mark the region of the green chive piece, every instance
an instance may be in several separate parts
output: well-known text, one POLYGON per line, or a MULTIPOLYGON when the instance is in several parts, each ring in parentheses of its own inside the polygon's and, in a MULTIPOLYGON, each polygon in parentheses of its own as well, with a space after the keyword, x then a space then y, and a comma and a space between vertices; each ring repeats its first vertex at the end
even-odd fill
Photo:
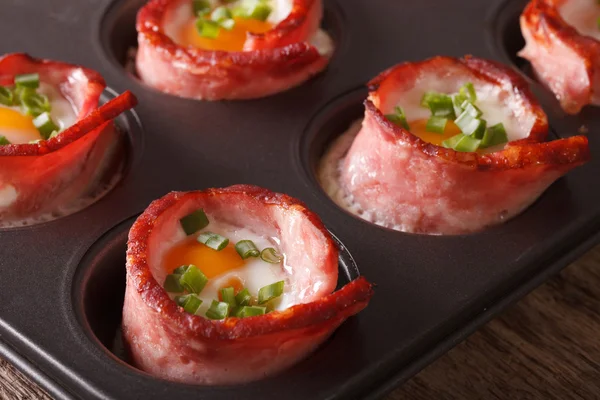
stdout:
POLYGON ((473 135, 479 139, 483 136, 486 126, 486 121, 475 117, 465 110, 455 121, 455 123, 461 130, 465 135, 473 135))
POLYGON ((455 149, 456 145, 465 135, 461 133, 451 137, 443 141, 442 144, 443 147, 448 148, 455 149))
POLYGON ((220 291, 222 301, 230 305, 231 309, 237 306, 236 296, 235 296, 233 287, 228 287, 226 288, 222 288, 220 291))
POLYGON ((221 22, 220 23, 221 27, 229 31, 233 29, 235 26, 235 20, 233 19, 227 19, 221 22))
POLYGON ((33 118, 33 123, 40 133, 40 134, 44 139, 48 139, 53 132, 60 129, 53 121, 49 113, 45 112, 37 116, 34 120, 33 118))
POLYGON ((173 272, 173 274, 181 275, 185 273, 187 270, 189 266, 190 265, 183 265, 181 266, 176 268, 173 272))
POLYGON ((464 111, 462 107, 462 103, 463 105, 465 101, 468 101, 465 96, 463 96, 459 94, 455 94, 451 96, 452 98, 455 114, 456 115, 460 115, 464 111))
POLYGON ((402 127, 407 130, 410 130, 410 128, 403 110, 401 107, 395 107, 394 112, 394 114, 389 114, 384 116, 388 119, 388 120, 398 126, 402 127))
POLYGON ((1 136, 0 134, 0 145, 6 145, 11 144, 9 140, 4 136, 1 136))
POLYGON ((272 9, 268 4, 264 2, 259 0, 258 0, 248 2, 247 13, 248 18, 254 19, 262 21, 266 21, 272 11, 272 9))
POLYGON ((233 16, 231 12, 227 7, 223 6, 219 6, 212 11, 211 16, 211 20, 220 23, 224 21, 232 18, 233 16))
POLYGON ((206 285, 208 281, 208 279, 201 270, 194 265, 189 265, 185 272, 181 275, 179 283, 185 288, 188 292, 196 294, 200 294, 206 285))
POLYGON ((247 288, 244 288, 243 290, 238 293, 235 297, 235 300, 238 306, 246 306, 250 304, 251 300, 251 296, 247 288))
POLYGON ((258 306, 243 306, 245 307, 241 307, 236 313, 236 316, 240 318, 244 318, 248 317, 264 315, 266 312, 266 307, 258 306))
POLYGON ((206 14, 210 12, 211 8, 211 3, 207 0, 193 0, 193 7, 194 15, 199 16, 205 15, 206 14))
POLYGON ((269 301, 282 295, 284 288, 284 281, 279 281, 272 284, 263 287, 259 290, 258 297, 258 303, 263 304, 269 301))
POLYGON ((480 148, 485 148, 501 144, 507 143, 508 139, 506 131, 502 123, 497 124, 492 126, 486 129, 486 131, 481 141, 480 148))
POLYGON ((19 88, 26 88, 37 89, 40 84, 40 79, 38 73, 31 73, 33 74, 28 74, 16 75, 14 79, 15 86, 19 88))
POLYGON ((261 252, 260 257, 263 261, 274 264, 277 264, 283 261, 283 256, 279 253, 273 248, 269 247, 270 248, 266 248, 261 252))
POLYGON ((203 209, 199 209, 192 213, 187 215, 180 219, 180 223, 186 235, 191 235, 204 228, 209 225, 209 221, 203 209))
POLYGON ((481 142, 482 141, 471 136, 465 136, 455 145, 454 149, 457 151, 462 152, 474 152, 478 149, 481 142))
POLYGON ((53 132, 52 132, 50 136, 47 138, 49 139, 53 138, 59 135, 60 133, 59 131, 55 131, 53 132))
POLYGON ((449 119, 442 117, 433 116, 428 119, 426 126, 426 131, 429 132, 435 133, 442 134, 445 132, 446 125, 449 119))
POLYGON ((221 320, 226 318, 229 314, 229 304, 225 302, 220 302, 216 300, 213 300, 210 307, 206 313, 206 317, 213 320, 221 320))
POLYGON ((456 118, 454 111, 454 105, 451 97, 448 95, 432 92, 426 92, 421 100, 421 104, 430 109, 432 113, 432 116, 443 117, 454 119, 456 118))
POLYGON ((0 86, 0 104, 2 104, 8 106, 12 106, 13 104, 13 92, 9 89, 3 86, 0 86))
POLYGON ((198 236, 197 241, 204 244, 209 247, 217 251, 223 250, 229 243, 229 239, 226 238, 218 234, 208 231, 202 233, 198 236))
POLYGON ((182 293, 184 292, 184 288, 180 283, 180 281, 181 275, 177 274, 169 274, 165 279, 164 285, 163 286, 166 291, 170 293, 182 293))
POLYGON ((477 97, 476 92, 474 86, 471 82, 466 82, 459 90, 459 94, 463 96, 472 103, 474 103, 477 101, 477 97))
POLYGON ((461 106, 461 108, 472 116, 476 118, 479 118, 483 113, 482 111, 471 102, 467 100, 465 100, 461 106))
POLYGON ((202 300, 198 298, 198 296, 194 294, 187 294, 189 295, 177 296, 176 295, 175 300, 178 305, 184 308, 185 311, 191 314, 195 314, 198 310, 202 303, 202 300))
POLYGON ((243 240, 236 243, 235 248, 237 252, 240 256, 244 260, 250 257, 259 257, 260 252, 255 245, 252 240, 243 240))
POLYGON ((203 18, 199 18, 196 22, 196 28, 199 35, 206 38, 215 39, 219 36, 220 25, 216 22, 211 20, 204 20, 203 18))
POLYGON ((13 99, 13 102, 21 105, 23 109, 24 113, 36 117, 45 112, 50 112, 51 108, 50 102, 47 96, 37 93, 34 89, 28 88, 18 88, 15 90, 15 94, 18 94, 18 99, 13 99))

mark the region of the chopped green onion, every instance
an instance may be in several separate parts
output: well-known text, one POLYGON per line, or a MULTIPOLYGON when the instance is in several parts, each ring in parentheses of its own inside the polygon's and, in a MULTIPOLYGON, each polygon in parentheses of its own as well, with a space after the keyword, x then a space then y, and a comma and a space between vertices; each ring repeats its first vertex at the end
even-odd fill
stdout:
POLYGON ((208 279, 201 270, 194 265, 189 265, 185 271, 180 278, 180 284, 189 292, 197 294, 201 293, 208 281, 208 279))
POLYGON ((443 117, 442 117, 433 116, 428 119, 426 126, 426 132, 430 132, 434 133, 443 134, 445 130, 448 119, 443 117))
POLYGON ((11 144, 9 140, 4 136, 0 136, 0 145, 6 145, 11 144))
POLYGON ((211 20, 220 23, 233 17, 231 12, 227 7, 223 6, 219 6, 212 11, 211 16, 211 20))
POLYGON ((180 283, 180 281, 181 275, 177 274, 169 274, 166 278, 163 286, 166 291, 170 293, 182 293, 184 292, 184 288, 180 283))
POLYGON ((443 141, 442 144, 443 147, 448 148, 454 149, 456 145, 465 135, 461 133, 451 137, 443 141))
POLYGON ((24 74, 15 76, 14 81, 16 87, 21 88, 26 88, 37 89, 40 84, 39 73, 33 73, 31 74, 24 74))
POLYGON ((456 115, 460 115, 464 110, 463 111, 462 104, 466 101, 467 101, 466 97, 459 94, 455 94, 451 96, 452 98, 455 114, 456 115))
POLYGON ((463 85, 459 90, 459 94, 468 100, 472 103, 476 102, 477 101, 477 97, 476 92, 474 86, 471 82, 468 82, 463 85))
POLYGON ((479 118, 483 113, 481 110, 468 100, 466 100, 462 103, 461 107, 464 111, 468 113, 472 116, 476 118, 479 118))
POLYGON ((53 138, 59 135, 60 133, 59 131, 55 131, 47 138, 49 139, 53 138))
POLYGON ((283 256, 277 252, 274 248, 268 247, 270 248, 266 248, 261 252, 260 256, 263 261, 274 264, 280 263, 283 259, 283 256))
POLYGON ((220 252, 222 250, 229 244, 229 239, 226 238, 218 234, 208 231, 202 233, 198 236, 197 241, 204 244, 208 247, 220 252))
POLYGON ((228 316, 229 312, 229 304, 225 302, 220 302, 216 300, 213 300, 209 309, 207 310, 206 315, 207 318, 215 320, 220 320, 224 319, 228 316))
POLYGON ((207 38, 213 39, 217 38, 219 34, 220 26, 217 22, 210 20, 206 20, 202 18, 198 18, 196 22, 196 29, 200 36, 207 38))
POLYGON ((479 147, 481 140, 477 139, 472 136, 465 136, 455 145, 454 150, 462 152, 475 152, 479 147))
POLYGON ((235 20, 233 19, 228 19, 221 22, 220 23, 221 27, 229 31, 232 30, 235 26, 235 20))
POLYGON ((243 290, 238 293, 235 297, 235 299, 236 303, 240 306, 246 306, 250 304, 251 300, 251 296, 247 288, 244 288, 243 290))
POLYGON ((258 257, 260 254, 260 252, 255 245, 251 240, 243 240, 236 243, 235 248, 238 253, 242 259, 246 259, 250 257, 258 257))
POLYGON ((208 226, 209 221, 203 209, 200 209, 180 219, 180 223, 186 235, 190 235, 208 226))
POLYGON ((14 99, 13 92, 9 89, 5 87, 1 86, 0 86, 0 104, 2 104, 8 106, 12 106, 13 104, 13 97, 14 99))
POLYGON ((177 296, 176 295, 175 300, 178 305, 184 308, 185 311, 191 314, 195 314, 198 310, 201 304, 202 304, 202 300, 198 298, 198 296, 194 294, 187 294, 189 295, 177 296))
POLYGON ((263 304, 273 299, 282 295, 284 288, 284 281, 279 281, 272 284, 263 287, 259 290, 258 297, 258 303, 263 304))
POLYGON ((485 148, 501 144, 507 143, 508 139, 507 134, 504 127, 502 123, 497 124, 492 126, 486 129, 486 131, 481 141, 480 147, 485 148))
POLYGON ((181 266, 176 268, 173 272, 173 274, 181 275, 186 272, 189 266, 187 265, 183 265, 181 266))
POLYGON ((229 304, 231 308, 235 307, 237 306, 236 297, 234 293, 234 288, 232 287, 226 287, 228 288, 223 288, 220 290, 222 301, 229 304))
POLYGON ((57 131, 60 129, 53 121, 49 113, 45 112, 35 118, 33 121, 34 126, 37 128, 41 135, 44 139, 48 139, 51 134, 55 131, 57 131))
POLYGON ((479 139, 483 136, 486 126, 486 121, 475 117, 465 110, 455 121, 455 123, 461 130, 465 135, 472 135, 479 139))
POLYGON ((266 21, 273 9, 266 3, 262 1, 258 0, 248 1, 246 3, 247 14, 246 14, 248 18, 254 19, 262 21, 266 21))
POLYGON ((18 102, 22 107, 24 112, 35 117, 45 112, 50 112, 51 108, 50 102, 47 96, 37 93, 34 89, 26 88, 18 88, 14 93, 18 95, 18 99, 13 99, 14 102, 18 102))
POLYGON ((240 318, 244 318, 248 317, 264 315, 266 312, 266 307, 256 306, 245 306, 243 307, 242 307, 236 312, 236 316, 240 318))
POLYGON ((206 14, 210 12, 211 8, 211 3, 207 0, 193 0, 193 7, 194 15, 199 16, 205 15, 206 14))
POLYGON ((426 92, 421 100, 421 104, 430 109, 432 113, 432 116, 443 117, 454 119, 456 118, 454 111, 454 107, 452 99, 449 95, 439 93, 431 92, 426 92))
POLYGON ((400 126, 407 130, 411 129, 410 128, 403 110, 401 107, 395 107, 394 112, 394 114, 389 114, 384 116, 388 119, 388 120, 398 126, 400 126))

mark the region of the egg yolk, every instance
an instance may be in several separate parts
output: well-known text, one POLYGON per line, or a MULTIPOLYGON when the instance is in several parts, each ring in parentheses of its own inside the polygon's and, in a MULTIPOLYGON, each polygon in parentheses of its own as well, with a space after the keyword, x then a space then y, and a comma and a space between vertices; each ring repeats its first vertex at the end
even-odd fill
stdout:
POLYGON ((196 30, 195 19, 191 20, 188 24, 184 25, 180 36, 182 45, 196 47, 207 50, 236 51, 242 51, 246 40, 246 32, 259 33, 264 33, 272 29, 273 25, 271 23, 253 19, 234 17, 235 23, 233 29, 229 30, 221 28, 218 35, 215 39, 203 37, 196 30))
POLYGON ((33 118, 22 114, 18 111, 7 108, 0 107, 0 135, 4 136, 9 141, 14 144, 27 143, 31 141, 42 139, 41 138, 40 134, 33 123, 33 118))
POLYGON ((196 266, 210 279, 216 277, 234 269, 241 267, 244 263, 232 244, 220 251, 214 250, 199 242, 193 237, 176 245, 167 252, 163 261, 163 266, 169 274, 179 266, 192 264, 196 266))
POLYGON ((421 120, 418 120, 409 122, 410 132, 426 142, 436 145, 441 146, 443 141, 456 135, 461 133, 460 129, 454 122, 449 120, 446 124, 445 128, 444 133, 441 134, 432 132, 427 132, 426 128, 427 122, 426 118, 421 120))

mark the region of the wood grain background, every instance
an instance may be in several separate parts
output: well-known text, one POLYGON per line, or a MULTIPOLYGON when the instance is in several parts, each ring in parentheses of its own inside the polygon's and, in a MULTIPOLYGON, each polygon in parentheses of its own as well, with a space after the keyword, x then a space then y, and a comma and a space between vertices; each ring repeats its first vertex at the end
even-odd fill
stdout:
MULTIPOLYGON (((389 395, 387 400, 421 399, 434 400, 455 399, 600 399, 600 245, 548 282, 481 329, 404 385, 389 395)), ((37 399, 46 400, 51 398, 6 362, 0 359, 0 399, 37 399)))

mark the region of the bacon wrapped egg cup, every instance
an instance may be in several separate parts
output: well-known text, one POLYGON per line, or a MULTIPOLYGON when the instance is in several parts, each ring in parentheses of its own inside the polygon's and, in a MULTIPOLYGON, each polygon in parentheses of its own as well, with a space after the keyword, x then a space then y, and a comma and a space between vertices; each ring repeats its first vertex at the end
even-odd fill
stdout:
POLYGON ((238 1, 176 0, 152 0, 137 13, 138 46, 136 67, 139 77, 147 84, 161 91, 183 97, 208 100, 257 98, 273 94, 298 85, 325 68, 333 49, 332 41, 325 32, 319 29, 322 13, 322 4, 320 0, 242 0, 238 1))
POLYGON ((549 185, 568 171, 590 159, 587 139, 582 136, 542 143, 549 129, 546 116, 530 92, 525 81, 511 70, 497 63, 470 57, 462 59, 437 57, 424 61, 397 65, 384 72, 369 83, 369 96, 365 103, 365 112, 362 126, 339 138, 322 160, 319 179, 328 193, 339 205, 372 222, 401 231, 432 234, 459 234, 473 232, 510 219, 532 204, 549 185))
POLYGON ((136 99, 131 93, 127 92, 98 108, 99 99, 106 85, 102 77, 96 72, 82 67, 59 62, 35 59, 23 54, 11 54, 0 58, 0 225, 9 225, 16 222, 29 220, 67 208, 87 194, 97 183, 98 179, 114 160, 119 135, 111 120, 135 105, 136 99))
POLYGON ((600 4, 595 0, 532 0, 525 9, 520 18, 521 30, 527 44, 518 55, 530 61, 537 76, 556 96, 565 112, 572 114, 578 113, 583 106, 590 104, 600 105, 600 4))
POLYGON ((290 197, 253 186, 239 185, 227 188, 183 193, 173 192, 153 202, 135 222, 129 234, 127 257, 127 282, 123 314, 123 335, 135 366, 158 377, 193 384, 232 384, 256 380, 276 373, 294 364, 315 350, 346 319, 366 307, 372 294, 372 286, 362 276, 334 292, 338 279, 338 249, 319 218, 300 202, 290 197))

